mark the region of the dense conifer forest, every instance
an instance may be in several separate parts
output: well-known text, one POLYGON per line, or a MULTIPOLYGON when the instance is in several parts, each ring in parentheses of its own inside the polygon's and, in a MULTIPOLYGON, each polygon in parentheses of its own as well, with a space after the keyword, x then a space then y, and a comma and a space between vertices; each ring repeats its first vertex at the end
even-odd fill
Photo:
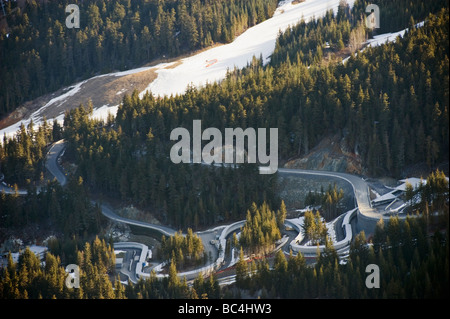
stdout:
POLYGON ((382 236, 384 241, 388 237, 393 240, 388 243, 394 243, 393 239, 398 240, 394 246, 380 245, 378 238, 374 238, 374 245, 368 246, 364 233, 359 234, 352 245, 350 252, 350 257, 344 265, 340 264, 333 246, 329 246, 325 252, 321 254, 316 264, 312 267, 307 265, 306 260, 302 254, 287 257, 279 250, 276 256, 272 271, 269 267, 269 263, 265 260, 249 265, 244 261, 237 285, 255 295, 264 298, 305 298, 374 299, 378 298, 389 299, 445 298, 449 296, 448 280, 449 272, 448 236, 437 233, 430 237, 426 235, 426 222, 424 218, 411 217, 401 222, 394 216, 386 225, 378 224, 376 236, 382 236), (382 269, 379 289, 367 289, 365 282, 368 275, 365 267, 370 264, 378 265, 382 269), (252 274, 251 269, 258 270, 252 274))
MULTIPOLYGON (((6 181, 28 189, 27 196, 0 194, 0 219, 2 227, 19 228, 30 223, 46 222, 65 236, 50 243, 44 265, 27 249, 16 264, 8 257, 8 266, 0 270, 0 298, 225 298, 245 295, 266 298, 448 298, 449 241, 448 234, 448 185, 442 172, 436 171, 429 175, 426 184, 414 189, 407 187, 406 198, 412 205, 411 216, 402 221, 393 216, 387 223, 379 222, 371 239, 360 233, 351 245, 348 261, 341 264, 335 250, 312 213, 307 216, 319 231, 317 237, 310 231, 311 238, 328 246, 311 267, 301 254, 287 257, 280 251, 276 254, 272 269, 267 259, 246 263, 243 252, 263 252, 280 238, 280 227, 286 215, 286 208, 278 193, 277 175, 260 175, 256 164, 241 165, 235 168, 190 164, 175 165, 168 158, 171 146, 170 131, 177 127, 192 128, 193 120, 202 120, 205 127, 278 128, 280 162, 305 155, 325 137, 337 134, 361 158, 366 175, 402 177, 407 166, 422 163, 431 171, 439 164, 448 162, 449 136, 449 10, 447 1, 400 1, 376 1, 383 11, 380 30, 366 30, 362 17, 367 1, 357 1, 351 11, 343 2, 336 16, 330 12, 324 17, 308 23, 302 22, 279 35, 271 61, 266 66, 257 55, 243 70, 230 70, 224 82, 209 84, 200 89, 191 86, 185 94, 157 99, 147 93, 141 100, 137 91, 123 99, 115 118, 111 117, 105 122, 91 119, 92 104, 83 105, 65 114, 64 125, 46 123, 41 127, 23 126, 13 138, 4 138, 0 148, 0 167, 6 181), (190 236, 165 238, 161 253, 170 263, 167 278, 160 279, 154 274, 147 280, 125 286, 114 275, 115 258, 109 239, 95 236, 101 232, 104 222, 100 209, 88 199, 94 193, 149 211, 165 225, 189 231, 190 236), (185 255, 194 265, 204 258, 202 245, 192 231, 246 218, 239 244, 243 247, 236 269, 236 285, 222 289, 214 276, 197 278, 191 285, 176 275, 178 268, 186 264, 185 255), (66 160, 73 164, 73 176, 64 189, 56 181, 44 182, 44 160, 49 144, 62 138, 67 141, 66 160), (377 33, 397 31, 409 27, 404 37, 382 46, 363 48, 363 41, 377 33), (67 275, 62 264, 77 263, 81 269, 81 288, 69 290, 64 283, 67 275), (365 289, 366 264, 378 264, 382 270, 381 289, 365 289), (39 193, 35 185, 38 180, 43 188, 39 193)), ((249 0, 215 1, 210 0, 110 1, 76 1, 82 10, 81 29, 77 31, 63 28, 65 1, 27 1, 24 8, 6 6, 9 29, 0 31, 0 118, 25 101, 92 75, 117 69, 127 69, 159 58, 176 56, 220 42, 229 42, 245 29, 270 17, 278 1, 249 0)), ((310 194, 308 201, 322 204, 327 220, 337 217, 341 191, 331 187, 316 197, 310 194)))
MULTIPOLYGON (((313 266, 308 266, 305 257, 301 254, 286 257, 280 249, 276 254, 272 270, 267 259, 263 259, 249 263, 244 260, 242 249, 240 259, 236 266, 236 286, 251 295, 263 298, 386 298, 390 299, 445 298, 449 295, 448 206, 437 215, 414 215, 401 222, 397 217, 392 217, 387 224, 378 223, 371 245, 367 245, 367 239, 363 231, 357 236, 351 246, 349 258, 344 265, 340 263, 333 246, 329 244, 313 266), (367 275, 366 268, 367 264, 377 264, 382 270, 379 289, 367 289, 365 282, 367 275), (433 232, 433 225, 441 225, 443 221, 447 223, 445 235, 438 231, 433 232)), ((41 266, 38 258, 27 249, 16 265, 9 256, 8 266, 0 271, 0 298, 132 298, 233 298, 240 297, 242 292, 233 288, 220 288, 217 280, 213 275, 208 278, 198 277, 191 286, 177 276, 175 257, 171 261, 168 278, 158 279, 154 274, 147 280, 141 279, 137 284, 124 286, 118 279, 111 281, 106 274, 112 274, 115 260, 110 247, 105 241, 96 238, 91 242, 86 242, 80 250, 75 242, 65 250, 72 252, 72 258, 80 265, 81 271, 80 289, 68 289, 64 283, 67 276, 61 264, 60 257, 50 252, 46 254, 45 267, 41 266)), ((58 251, 59 243, 55 242, 51 244, 52 250, 58 251)))
POLYGON ((17 6, 17 2, 5 1, 6 18, 9 29, 0 29, 0 74, 0 119, 24 102, 72 83, 99 73, 129 69, 160 59, 172 57, 216 44, 230 42, 246 29, 272 16, 277 4, 277 0, 184 0, 180 1, 166 0, 133 1, 129 0, 111 1, 96 0, 88 1, 49 1, 27 0, 24 7, 17 6), (64 10, 69 3, 78 5, 80 14, 80 29, 64 27, 67 15, 64 10))
POLYGON ((118 111, 116 119, 104 124, 88 119, 87 110, 80 108, 65 115, 64 136, 69 143, 69 153, 79 165, 78 172, 89 185, 144 205, 154 205, 160 209, 169 208, 161 212, 167 222, 178 227, 186 225, 209 225, 219 218, 229 219, 243 214, 253 201, 260 205, 266 199, 273 208, 280 204, 276 196, 276 177, 260 175, 250 166, 241 168, 242 173, 235 170, 186 165, 174 165, 166 158, 171 146, 170 131, 176 127, 191 128, 194 118, 222 130, 226 127, 277 127, 279 131, 279 154, 283 158, 304 154, 327 135, 339 133, 361 157, 369 175, 375 176, 386 174, 400 177, 406 166, 417 163, 426 163, 430 169, 439 163, 448 159, 448 76, 448 9, 443 9, 437 16, 430 15, 422 28, 414 28, 402 39, 380 47, 368 48, 356 56, 352 56, 345 64, 336 63, 325 66, 312 65, 308 67, 298 59, 292 63, 288 57, 277 67, 264 67, 257 58, 245 70, 232 72, 222 84, 212 84, 200 90, 192 87, 185 95, 160 99, 147 95, 141 100, 136 93, 125 98, 118 111), (240 191, 227 194, 230 189, 222 181, 238 181, 224 177, 244 173, 253 178, 241 178, 237 186, 240 191), (202 214, 214 201, 222 215, 202 214), (189 205, 177 207, 178 198, 184 198, 189 205), (190 211, 191 202, 198 195, 202 200, 193 201, 190 211), (231 197, 238 201, 223 200, 231 197), (176 191, 179 196, 169 196, 176 191), (197 191, 197 195, 186 195, 197 191))

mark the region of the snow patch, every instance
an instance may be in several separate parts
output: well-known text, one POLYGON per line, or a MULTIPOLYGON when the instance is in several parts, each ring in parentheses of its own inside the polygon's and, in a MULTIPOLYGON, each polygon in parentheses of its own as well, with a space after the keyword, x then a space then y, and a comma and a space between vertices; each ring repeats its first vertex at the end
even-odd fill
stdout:
MULTIPOLYGON (((227 72, 236 68, 241 69, 251 62, 254 56, 258 58, 262 57, 264 65, 268 63, 275 48, 276 41, 279 31, 284 31, 289 27, 299 23, 302 19, 307 22, 314 18, 318 18, 325 15, 327 11, 332 10, 336 13, 339 5, 339 0, 307 0, 301 3, 293 5, 291 0, 279 2, 280 3, 272 18, 265 21, 247 30, 231 43, 213 48, 182 60, 182 64, 170 69, 159 68, 156 72, 159 76, 140 94, 140 98, 147 92, 151 92, 155 96, 166 96, 183 94, 189 85, 200 87, 208 83, 219 82, 226 78, 227 72), (214 64, 208 63, 215 60, 214 64)), ((350 0, 348 5, 353 6, 354 1, 350 0)))
MULTIPOLYGON (((231 43, 209 49, 198 54, 181 60, 182 64, 175 66, 178 62, 163 63, 150 67, 143 67, 130 70, 101 75, 92 78, 107 76, 123 76, 154 69, 158 76, 140 95, 141 99, 147 92, 151 92, 155 96, 183 94, 189 85, 200 87, 208 83, 218 82, 225 79, 228 71, 236 68, 240 69, 247 66, 254 56, 258 58, 261 56, 264 64, 268 63, 275 48, 276 40, 279 32, 299 23, 302 19, 307 22, 314 18, 318 18, 325 15, 327 11, 333 10, 336 14, 340 0, 307 0, 301 3, 293 5, 291 0, 281 1, 273 17, 247 30, 231 43), (215 61, 210 64, 206 61, 215 61), (170 66, 174 68, 166 68, 170 66)), ((37 111, 28 119, 19 122, 0 131, 0 135, 12 136, 16 133, 22 123, 26 126, 32 121, 38 126, 42 121, 42 111, 49 107, 54 107, 57 103, 62 104, 66 98, 78 92, 86 80, 75 85, 67 92, 53 99, 37 111)), ((108 112, 115 113, 116 107, 101 106, 93 116, 106 117, 108 112)), ((56 118, 61 124, 64 115, 62 114, 56 118)), ((352 7, 355 0, 347 0, 348 4, 352 7)))
MULTIPOLYGON (((366 41, 367 46, 374 47, 396 41, 397 37, 399 37, 403 38, 405 34, 409 29, 407 28, 397 32, 389 33, 382 34, 374 36, 373 39, 368 39, 370 40, 366 41)), ((415 27, 418 28, 423 27, 425 23, 425 21, 416 24, 415 27)), ((351 56, 348 56, 342 60, 342 63, 345 64, 351 56)), ((364 48, 358 52, 360 52, 364 52, 365 48, 364 48)), ((356 51, 355 56, 357 55, 358 51, 357 53, 356 51)))
POLYGON ((108 105, 104 105, 101 107, 96 109, 95 108, 91 117, 97 119, 101 120, 106 121, 108 117, 108 115, 113 115, 114 117, 116 116, 119 105, 110 106, 107 104, 108 105))

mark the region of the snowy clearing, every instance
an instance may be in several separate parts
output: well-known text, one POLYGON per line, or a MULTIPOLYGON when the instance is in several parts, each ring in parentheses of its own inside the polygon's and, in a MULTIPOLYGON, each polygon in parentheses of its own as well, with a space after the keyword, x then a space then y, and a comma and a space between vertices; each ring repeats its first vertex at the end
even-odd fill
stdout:
MULTIPOLYGON (((247 30, 231 43, 209 49, 198 54, 181 60, 182 63, 178 65, 177 62, 163 63, 150 67, 143 67, 125 71, 96 76, 101 77, 110 75, 121 76, 133 74, 153 69, 159 76, 140 93, 141 98, 146 92, 150 92, 155 96, 174 95, 184 93, 187 87, 192 84, 200 87, 208 83, 224 80, 228 70, 245 67, 255 57, 262 57, 265 64, 270 61, 270 57, 274 50, 278 33, 298 23, 303 19, 307 22, 313 18, 318 18, 325 15, 327 11, 332 10, 336 13, 340 0, 307 0, 298 4, 292 4, 292 0, 281 1, 272 18, 265 21, 247 30)), ((36 125, 42 124, 42 111, 58 102, 63 103, 65 98, 76 93, 86 80, 75 85, 70 91, 53 99, 40 109, 33 113, 31 117, 1 130, 0 135, 12 136, 19 128, 22 123, 26 126, 31 122, 31 118, 36 125)), ((118 106, 105 105, 94 110, 94 117, 106 119, 108 112, 115 116, 118 106)), ((63 115, 54 118, 62 125, 63 115)), ((354 0, 348 0, 349 5, 353 6, 354 0)))
MULTIPOLYGON (((153 69, 159 76, 140 93, 141 98, 146 92, 150 92, 155 96, 183 94, 189 85, 200 87, 208 83, 218 82, 224 79, 228 71, 236 68, 240 69, 246 66, 255 57, 262 57, 264 64, 268 63, 275 48, 276 40, 280 31, 284 32, 288 28, 299 23, 302 19, 307 22, 314 18, 322 17, 330 10, 337 11, 340 0, 307 0, 298 4, 292 4, 292 0, 286 0, 279 3, 273 17, 247 30, 232 42, 228 44, 217 46, 190 57, 175 62, 163 63, 149 67, 142 67, 125 71, 96 76, 94 78, 106 76, 123 76, 137 73, 153 69)), ((66 93, 54 98, 41 108, 32 114, 30 118, 17 123, 0 131, 1 136, 5 133, 10 136, 18 130, 22 122, 26 127, 32 119, 36 125, 42 123, 42 111, 49 107, 54 107, 63 103, 66 98, 76 93, 87 80, 71 86, 66 93)), ((405 35, 406 29, 401 31, 377 36, 367 42, 371 46, 380 45, 388 41, 395 41, 396 37, 405 35)), ((95 110, 94 117, 105 119, 108 113, 116 114, 118 106, 105 105, 95 110)), ((55 118, 58 122, 62 122, 63 114, 55 118)), ((354 0, 348 0, 348 5, 353 6, 354 0)), ((423 21, 416 26, 423 26, 423 21)))
MULTIPOLYGON (((183 94, 189 85, 200 87, 206 84, 220 81, 225 78, 228 70, 245 68, 255 55, 258 59, 261 55, 265 64, 270 61, 270 57, 274 50, 278 33, 298 23, 303 19, 307 22, 313 18, 323 17, 329 9, 337 12, 339 0, 307 0, 299 4, 292 5, 292 0, 287 0, 280 3, 273 17, 247 30, 231 43, 215 47, 190 57, 184 59, 182 64, 171 69, 159 68, 157 78, 141 93, 141 97, 148 91, 157 96, 183 94)), ((353 6, 354 1, 350 0, 348 5, 353 6)))
MULTIPOLYGON (((366 41, 365 44, 368 45, 359 51, 359 52, 363 52, 367 46, 374 47, 396 41, 397 37, 403 38, 405 34, 408 30, 408 28, 395 32, 382 34, 374 36, 373 38, 366 41)), ((418 28, 423 27, 425 23, 425 21, 416 24, 415 27, 418 28)), ((345 64, 351 56, 348 56, 342 60, 342 63, 345 64)), ((357 53, 354 54, 357 55, 357 53)))
MULTIPOLYGON (((399 37, 403 38, 403 37, 408 30, 408 28, 405 29, 397 32, 389 33, 382 34, 374 36, 373 39, 369 39, 366 43, 370 46, 373 47, 381 45, 387 43, 391 42, 395 42, 397 37, 399 37)), ((415 27, 418 28, 423 27, 425 21, 416 24, 415 27)))

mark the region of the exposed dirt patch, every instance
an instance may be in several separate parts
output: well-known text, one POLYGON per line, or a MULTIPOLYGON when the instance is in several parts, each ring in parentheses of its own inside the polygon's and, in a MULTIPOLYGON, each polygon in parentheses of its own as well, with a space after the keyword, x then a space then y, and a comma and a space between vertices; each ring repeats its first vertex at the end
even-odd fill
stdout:
MULTIPOLYGON (((151 69, 132 74, 117 76, 112 74, 93 77, 85 81, 74 95, 68 97, 63 101, 53 104, 44 110, 39 115, 51 119, 63 114, 66 110, 70 110, 77 107, 81 104, 86 105, 90 99, 95 109, 105 105, 112 106, 120 104, 125 94, 131 95, 134 90, 141 92, 152 82, 157 78, 157 68, 151 69)), ((3 129, 16 123, 22 120, 30 118, 31 115, 45 105, 52 99, 66 93, 76 85, 60 89, 55 92, 47 94, 27 102, 20 106, 6 117, 0 120, 0 129, 3 129)), ((155 66, 161 63, 173 63, 164 68, 171 69, 175 68, 183 63, 182 59, 224 44, 216 43, 206 48, 198 50, 189 54, 185 54, 174 58, 163 58, 157 59, 143 66, 148 67, 155 66)))
POLYGON ((75 102, 86 103, 90 98, 95 107, 99 107, 107 104, 111 106, 119 104, 125 94, 131 95, 134 90, 143 91, 152 81, 156 79, 157 75, 154 69, 147 70, 137 73, 119 77, 113 76, 105 76, 93 79, 84 84, 80 90, 80 94, 74 95, 75 102))
POLYGON ((147 211, 143 211, 137 208, 132 205, 125 207, 115 211, 120 216, 130 219, 137 220, 153 224, 160 225, 161 225, 160 221, 155 218, 151 213, 147 211))
POLYGON ((181 65, 182 63, 183 65, 183 61, 181 60, 178 61, 170 65, 165 67, 164 69, 173 69, 181 65))
POLYGON ((48 94, 27 102, 22 105, 15 110, 6 117, 0 120, 0 130, 14 124, 25 118, 29 118, 32 113, 40 107, 44 105, 48 102, 54 97, 58 94, 62 94, 64 93, 63 89, 62 89, 52 94, 48 94))
POLYGON ((360 157, 349 148, 344 139, 339 137, 339 135, 325 138, 305 156, 301 158, 289 161, 285 165, 285 167, 290 168, 308 169, 323 170, 356 174, 363 174, 363 169, 360 157))
MULTIPOLYGON (((112 75, 108 75, 91 78, 81 85, 77 93, 68 97, 61 103, 55 103, 43 110, 40 116, 44 116, 48 119, 54 118, 62 114, 66 111, 77 107, 81 104, 86 105, 90 99, 95 109, 105 105, 111 106, 120 104, 125 94, 131 95, 134 90, 143 91, 152 81, 156 79, 157 75, 154 69, 138 72, 138 73, 121 76, 112 75)), ((7 127, 23 119, 29 118, 31 114, 46 104, 52 99, 65 93, 72 87, 68 87, 28 102, 23 105, 0 122, 0 129, 7 127)))

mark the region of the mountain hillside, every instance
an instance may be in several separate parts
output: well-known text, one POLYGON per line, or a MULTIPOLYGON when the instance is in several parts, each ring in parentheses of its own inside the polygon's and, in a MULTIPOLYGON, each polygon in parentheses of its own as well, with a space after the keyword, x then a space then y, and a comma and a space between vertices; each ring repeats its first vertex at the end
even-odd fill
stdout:
POLYGON ((287 168, 295 168, 304 169, 321 170, 341 172, 345 172, 353 174, 360 175, 365 173, 360 156, 355 151, 350 148, 345 139, 340 137, 338 134, 334 136, 325 138, 306 155, 298 159, 290 160, 284 165, 287 168))

